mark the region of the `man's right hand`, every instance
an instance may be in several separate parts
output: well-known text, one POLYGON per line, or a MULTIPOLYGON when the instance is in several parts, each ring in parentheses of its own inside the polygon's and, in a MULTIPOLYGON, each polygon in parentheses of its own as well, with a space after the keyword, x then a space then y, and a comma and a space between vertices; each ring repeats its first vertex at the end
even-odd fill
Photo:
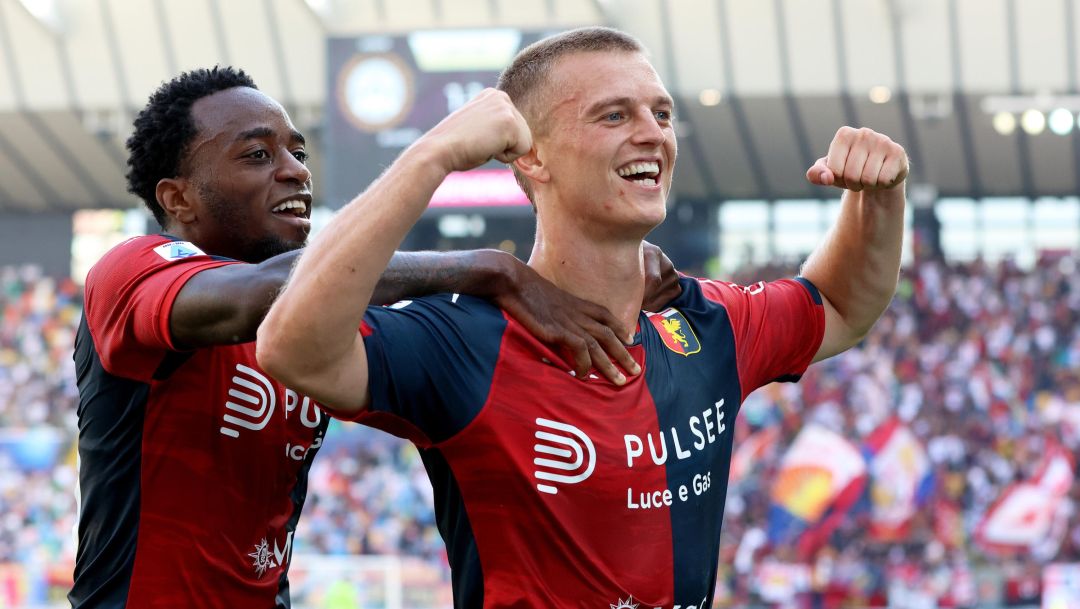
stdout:
POLYGON ((466 171, 482 165, 493 158, 501 162, 509 163, 528 152, 532 146, 531 132, 525 120, 505 92, 488 88, 444 119, 422 137, 418 144, 431 145, 437 150, 440 164, 447 174, 454 171, 466 171))
POLYGON ((491 294, 491 298, 541 341, 561 347, 577 378, 584 379, 593 367, 615 385, 624 385, 627 379, 620 369, 632 376, 640 373, 640 367, 625 347, 633 341, 633 332, 624 326, 603 306, 578 298, 560 289, 509 254, 504 254, 509 263, 501 287, 491 294))

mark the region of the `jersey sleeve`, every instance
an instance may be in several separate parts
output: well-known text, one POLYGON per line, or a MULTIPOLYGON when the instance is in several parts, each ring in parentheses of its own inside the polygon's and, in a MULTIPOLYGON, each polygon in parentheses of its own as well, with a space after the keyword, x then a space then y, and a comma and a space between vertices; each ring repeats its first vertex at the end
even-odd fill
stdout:
POLYGON ((698 280, 704 295, 707 299, 720 304, 726 309, 735 339, 738 371, 743 398, 755 389, 774 381, 796 381, 808 367, 820 346, 824 336, 825 320, 821 297, 816 287, 807 279, 801 277, 770 282, 761 282, 748 286, 708 280, 698 280))
POLYGON ((86 281, 85 314, 95 347, 106 371, 119 377, 148 382, 168 352, 177 350, 171 336, 169 320, 175 297, 189 278, 203 270, 240 262, 208 256, 189 243, 164 236, 146 236, 133 238, 113 248, 91 269, 86 281))
POLYGON ((466 427, 481 410, 488 396, 506 326, 506 319, 500 310, 479 299, 447 294, 398 303, 390 307, 369 307, 361 327, 367 356, 371 407, 354 420, 410 440, 424 448, 449 438, 466 427))

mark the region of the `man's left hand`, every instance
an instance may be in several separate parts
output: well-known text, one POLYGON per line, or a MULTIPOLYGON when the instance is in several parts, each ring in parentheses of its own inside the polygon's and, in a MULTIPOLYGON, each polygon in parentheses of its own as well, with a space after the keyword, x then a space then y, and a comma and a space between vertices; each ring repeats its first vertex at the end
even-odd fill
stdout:
POLYGON ((807 180, 813 184, 824 186, 834 186, 857 192, 864 190, 880 190, 892 188, 902 183, 907 176, 909 168, 908 159, 903 147, 884 135, 867 128, 856 129, 846 126, 839 129, 831 142, 827 156, 817 160, 806 174, 807 180))

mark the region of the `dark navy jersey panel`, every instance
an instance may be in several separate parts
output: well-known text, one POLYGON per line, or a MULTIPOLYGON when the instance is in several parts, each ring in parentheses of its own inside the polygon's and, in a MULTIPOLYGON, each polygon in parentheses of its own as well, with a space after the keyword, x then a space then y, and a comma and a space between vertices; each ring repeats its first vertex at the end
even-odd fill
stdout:
POLYGON ((79 472, 80 509, 79 536, 74 585, 68 596, 73 608, 90 607, 125 607, 134 563, 139 525, 140 472, 144 406, 149 389, 147 384, 112 376, 103 370, 84 317, 80 324, 75 341, 74 357, 77 383, 81 397, 78 409, 80 467, 79 472))
POLYGON ((475 539, 460 489, 448 464, 439 449, 420 449, 420 454, 433 487, 436 522, 441 535, 446 542, 448 561, 454 574, 453 583, 454 607, 458 609, 483 607, 483 575, 475 539))
POLYGON ((442 294, 386 307, 369 307, 364 321, 373 331, 365 339, 368 358, 372 411, 396 414, 420 429, 432 442, 437 443, 458 433, 470 423, 483 406, 490 387, 506 322, 500 310, 484 300, 453 294, 442 294))
POLYGON ((815 285, 807 278, 799 276, 794 279, 804 286, 810 294, 815 304, 822 305, 822 299, 819 291, 815 285))
POLYGON ((711 604, 718 564, 709 557, 718 549, 727 489, 727 476, 741 391, 736 365, 736 346, 729 319, 723 307, 706 299, 696 281, 685 278, 681 280, 682 294, 669 304, 690 327, 679 330, 700 342, 700 351, 684 355, 668 348, 653 325, 643 316, 641 324, 643 341, 650 356, 645 376, 656 404, 659 427, 667 448, 667 486, 680 496, 670 505, 673 554, 674 596, 682 603, 711 604))

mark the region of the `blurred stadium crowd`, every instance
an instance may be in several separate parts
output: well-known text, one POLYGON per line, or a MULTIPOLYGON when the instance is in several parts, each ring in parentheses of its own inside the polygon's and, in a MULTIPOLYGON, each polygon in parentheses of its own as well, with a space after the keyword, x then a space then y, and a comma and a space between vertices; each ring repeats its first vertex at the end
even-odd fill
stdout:
MULTIPOLYGON (((1080 278, 1071 255, 1045 256, 1030 271, 1005 262, 949 264, 931 259, 906 268, 894 304, 859 348, 810 369, 799 384, 770 385, 747 398, 737 428, 736 450, 753 437, 753 453, 736 458, 724 526, 717 606, 765 605, 819 607, 864 606, 951 607, 1039 603, 1045 564, 1080 562, 1080 519, 1073 514, 1080 492, 1069 480, 1047 526, 1018 551, 987 545, 977 532, 1007 489, 1036 475, 1050 446, 1060 446, 1071 460, 1080 448, 1080 278), (837 433, 857 446, 889 420, 909 428, 928 464, 929 492, 912 499, 912 517, 900 528, 882 536, 871 524, 876 491, 868 483, 855 503, 838 512, 832 527, 812 529, 820 541, 808 555, 798 543, 778 543, 772 520, 777 498, 776 484, 788 447, 808 424, 837 433)), ((81 311, 81 290, 69 280, 45 277, 33 267, 0 268, 0 606, 60 602, 70 581, 74 556, 76 395, 70 350, 81 311)), ((445 573, 447 558, 433 520, 430 486, 415 450, 400 441, 360 427, 335 422, 311 472, 310 495, 294 546, 295 554, 402 554, 422 557, 445 573)), ((747 282, 793 274, 793 267, 768 267, 740 273, 736 281, 747 282)))

